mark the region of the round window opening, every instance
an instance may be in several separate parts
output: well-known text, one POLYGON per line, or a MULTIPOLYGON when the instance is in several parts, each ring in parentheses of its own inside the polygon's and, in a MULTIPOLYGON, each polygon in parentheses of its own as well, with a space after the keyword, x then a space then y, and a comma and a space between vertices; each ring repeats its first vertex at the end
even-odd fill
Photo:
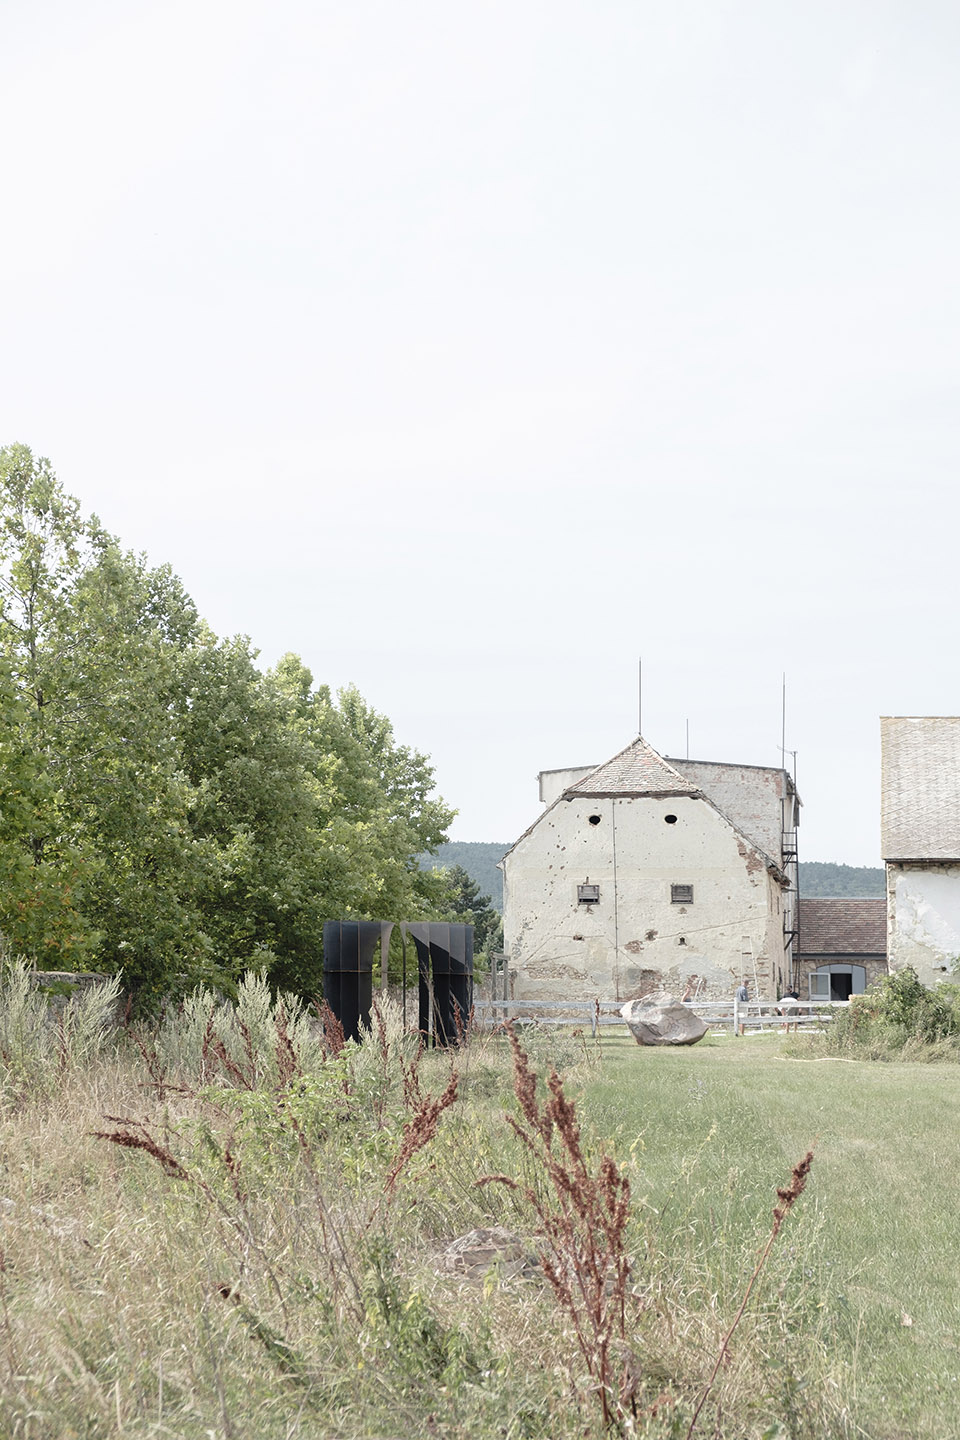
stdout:
POLYGON ((674 814, 667 814, 664 818, 666 823, 671 825, 677 823, 677 819, 678 817, 674 814))
POLYGON ((601 822, 601 816, 596 814, 588 816, 588 820, 590 824, 596 826, 601 822))

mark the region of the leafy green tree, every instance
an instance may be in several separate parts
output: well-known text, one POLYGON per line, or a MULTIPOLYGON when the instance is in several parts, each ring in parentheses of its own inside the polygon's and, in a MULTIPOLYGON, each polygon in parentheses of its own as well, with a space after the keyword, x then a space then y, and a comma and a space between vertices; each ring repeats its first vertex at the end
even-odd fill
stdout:
POLYGON ((441 896, 435 880, 418 868, 417 855, 440 844, 456 813, 434 796, 434 772, 425 755, 395 742, 391 722, 366 704, 355 687, 347 687, 338 693, 338 710, 348 738, 362 758, 362 770, 371 802, 365 824, 369 851, 364 904, 368 912, 390 919, 428 915, 441 896))
POLYGON ((510 843, 448 841, 439 845, 432 854, 420 856, 420 864, 426 868, 440 868, 449 869, 457 865, 462 866, 479 887, 480 893, 489 896, 491 902, 500 913, 503 908, 503 877, 498 865, 510 847, 510 843))
POLYGON ((455 865, 446 872, 453 916, 457 921, 474 925, 474 952, 489 955, 490 951, 501 949, 503 936, 501 916, 494 907, 489 896, 481 894, 479 886, 461 866, 455 865))
POLYGON ((319 990, 323 925, 327 903, 316 793, 311 776, 311 749, 291 721, 289 701, 280 684, 257 671, 253 652, 244 638, 221 641, 205 629, 182 657, 181 687, 174 706, 183 765, 193 794, 189 817, 191 835, 204 854, 204 882, 197 901, 203 933, 215 954, 235 977, 250 966, 267 968, 278 984, 310 992, 319 990))
POLYGON ((0 588, 0 651, 14 686, 17 743, 35 771, 31 814, 20 843, 31 854, 36 877, 56 875, 82 921, 72 947, 65 946, 63 932, 42 916, 44 934, 27 947, 36 960, 58 948, 61 964, 95 952, 98 965, 123 970, 127 984, 139 986, 168 974, 194 942, 189 892, 195 869, 187 825, 189 798, 169 717, 178 650, 197 623, 192 606, 169 570, 149 571, 142 561, 125 554, 94 518, 84 523, 76 501, 65 495, 45 460, 35 461, 26 446, 0 451, 0 588))
POLYGON ((39 819, 50 800, 50 783, 24 743, 25 706, 18 696, 7 663, 0 663, 0 773, 3 797, 0 806, 0 931, 15 953, 44 957, 52 967, 79 965, 92 950, 95 937, 76 906, 76 889, 79 876, 78 857, 67 845, 56 858, 36 846, 36 835, 44 827, 39 819))
POLYGON ((416 855, 442 841, 452 814, 433 794, 433 773, 424 756, 395 742, 391 725, 350 688, 334 700, 294 655, 264 676, 246 639, 219 640, 202 624, 176 576, 124 551, 94 518, 85 521, 44 460, 17 445, 0 452, 0 759, 5 805, 0 824, 0 926, 17 948, 47 966, 91 963, 123 972, 125 984, 145 998, 168 989, 175 977, 226 983, 252 964, 266 967, 275 982, 313 994, 320 986, 324 918, 409 918, 436 912, 445 892, 441 881, 418 870, 416 855))

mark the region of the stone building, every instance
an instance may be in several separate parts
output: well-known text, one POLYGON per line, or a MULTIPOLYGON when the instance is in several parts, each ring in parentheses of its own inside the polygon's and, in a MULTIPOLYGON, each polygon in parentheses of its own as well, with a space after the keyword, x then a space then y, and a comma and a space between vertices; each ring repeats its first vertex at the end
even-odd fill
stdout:
POLYGON ((954 960, 960 955, 960 717, 882 717, 881 722, 882 779, 881 836, 887 879, 887 949, 891 972, 910 965, 928 987, 950 976, 954 960))
POLYGON ((813 897, 800 899, 799 940, 795 974, 796 987, 802 999, 845 1000, 860 993, 887 971, 886 943, 887 907, 885 898, 830 898, 813 897))
POLYGON ((698 976, 698 994, 729 998, 740 978, 747 978, 758 998, 774 998, 790 981, 796 928, 796 829, 800 804, 791 777, 782 769, 663 758, 640 737, 604 765, 542 772, 539 778, 544 811, 504 857, 504 938, 516 999, 629 999, 663 987, 682 992, 690 976, 698 976))

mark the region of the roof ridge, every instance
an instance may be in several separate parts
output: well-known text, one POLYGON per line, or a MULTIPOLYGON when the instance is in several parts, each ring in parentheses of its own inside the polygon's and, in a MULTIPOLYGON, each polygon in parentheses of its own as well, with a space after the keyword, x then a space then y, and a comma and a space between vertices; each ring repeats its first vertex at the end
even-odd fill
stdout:
POLYGON ((619 752, 577 780, 564 791, 565 795, 640 794, 700 794, 700 787, 679 772, 654 749, 642 736, 638 736, 619 752))

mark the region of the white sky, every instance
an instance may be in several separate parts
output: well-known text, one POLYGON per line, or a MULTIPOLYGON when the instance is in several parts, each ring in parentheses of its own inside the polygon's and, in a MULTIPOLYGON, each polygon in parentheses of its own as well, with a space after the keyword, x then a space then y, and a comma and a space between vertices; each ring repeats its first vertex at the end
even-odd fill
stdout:
POLYGON ((216 631, 249 633, 267 663, 293 649, 332 686, 353 680, 406 741, 433 755, 441 793, 460 810, 454 838, 510 841, 538 814, 537 770, 607 759, 636 734, 636 656, 644 656, 644 735, 661 751, 699 758, 778 764, 781 672, 788 672, 787 736, 805 803, 801 858, 879 864, 878 714, 958 713, 958 488, 960 8, 949 0, 508 0, 154 0, 6 0, 0 8, 0 443, 27 442, 127 545, 175 566, 216 631))

